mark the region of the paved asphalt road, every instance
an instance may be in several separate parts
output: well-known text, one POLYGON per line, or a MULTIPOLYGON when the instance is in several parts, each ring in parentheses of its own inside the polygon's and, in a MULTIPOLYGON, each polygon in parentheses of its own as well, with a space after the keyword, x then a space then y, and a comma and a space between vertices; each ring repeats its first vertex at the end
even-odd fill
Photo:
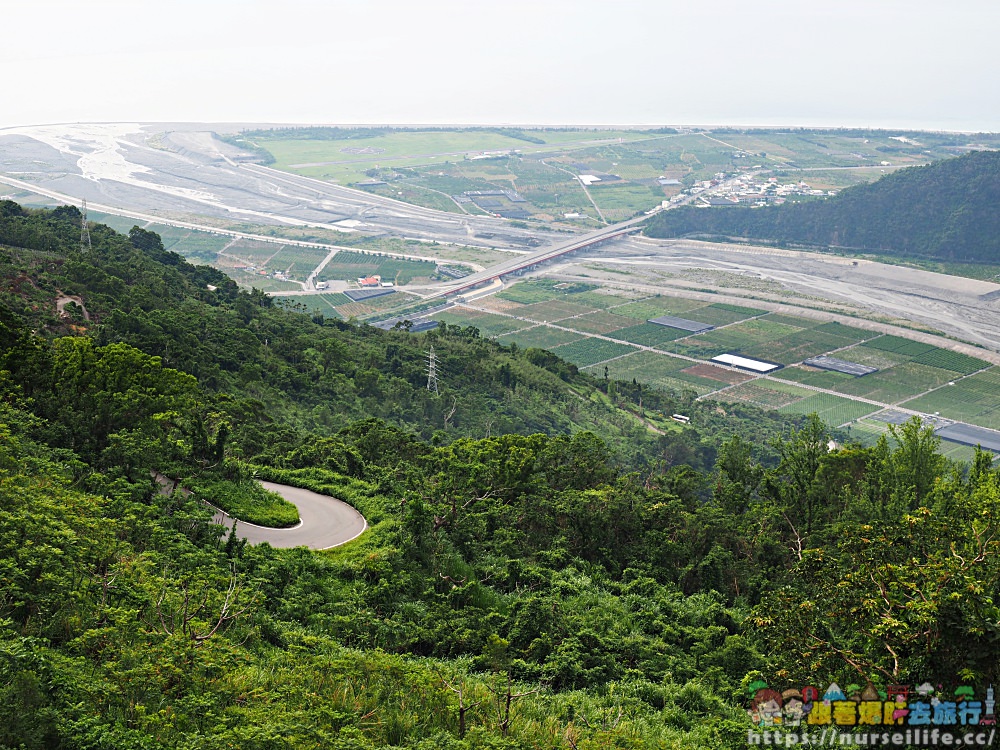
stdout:
MULTIPOLYGON (((266 489, 278 493, 298 508, 301 521, 297 526, 286 529, 267 528, 243 522, 237 522, 237 535, 252 544, 267 542, 273 547, 284 548, 303 546, 318 550, 327 549, 343 544, 357 537, 367 529, 367 522, 361 514, 347 503, 311 491, 268 482, 260 482, 266 489)), ((220 512, 215 515, 216 522, 231 527, 232 518, 220 512)))

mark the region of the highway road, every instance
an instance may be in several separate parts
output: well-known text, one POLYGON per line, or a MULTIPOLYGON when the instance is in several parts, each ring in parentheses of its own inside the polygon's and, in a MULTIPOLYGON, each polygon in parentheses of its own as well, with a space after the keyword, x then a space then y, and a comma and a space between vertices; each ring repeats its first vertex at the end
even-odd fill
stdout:
MULTIPOLYGON (((694 201, 698 196, 690 195, 664 209, 658 209, 622 222, 539 249, 499 263, 484 270, 465 277, 453 283, 445 283, 424 297, 428 299, 441 298, 498 278, 504 275, 514 273, 578 250, 590 247, 598 243, 623 236, 636 230, 640 224, 648 220, 650 215, 661 210, 670 210, 694 201)), ((734 177, 718 186, 712 190, 722 190, 737 182, 734 177)), ((711 194, 707 191, 700 195, 711 194)))
MULTIPOLYGON (((267 543, 276 548, 289 548, 303 546, 316 550, 328 549, 339 546, 360 536, 367 528, 367 522, 359 512, 345 502, 307 490, 269 482, 261 482, 265 489, 276 492, 297 507, 301 519, 299 525, 285 529, 266 528, 240 521, 236 523, 236 535, 251 544, 267 543)), ((216 523, 232 528, 233 518, 220 510, 214 517, 216 523)))

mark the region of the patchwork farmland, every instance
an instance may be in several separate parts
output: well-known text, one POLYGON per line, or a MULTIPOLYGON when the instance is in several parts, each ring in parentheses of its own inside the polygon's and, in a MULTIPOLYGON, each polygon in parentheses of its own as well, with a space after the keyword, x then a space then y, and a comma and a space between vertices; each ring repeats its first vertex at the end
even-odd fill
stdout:
POLYGON ((636 382, 675 392, 693 391, 698 397, 733 403, 746 403, 791 414, 816 413, 831 426, 856 427, 859 436, 876 437, 886 426, 867 418, 890 406, 1000 430, 1000 369, 978 358, 898 336, 882 334, 842 323, 768 312, 757 308, 603 288, 586 284, 559 284, 549 279, 523 281, 490 298, 489 312, 464 305, 433 317, 441 321, 479 326, 485 336, 496 336, 501 343, 548 349, 596 377, 636 382), (722 353, 781 364, 781 368, 762 376, 708 362, 722 353), (651 321, 664 315, 715 327, 699 333, 651 321), (805 361, 815 357, 831 357, 849 372, 831 370, 821 358, 813 367, 805 361))

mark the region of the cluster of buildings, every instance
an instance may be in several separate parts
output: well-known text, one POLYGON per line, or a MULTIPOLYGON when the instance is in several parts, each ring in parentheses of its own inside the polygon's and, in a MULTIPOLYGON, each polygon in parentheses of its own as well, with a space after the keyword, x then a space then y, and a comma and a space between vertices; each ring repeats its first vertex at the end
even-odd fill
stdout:
POLYGON ((741 175, 730 177, 723 173, 717 173, 713 179, 699 182, 685 192, 690 195, 697 195, 711 190, 711 195, 702 196, 695 201, 694 205, 706 207, 745 205, 753 206, 780 205, 792 196, 811 196, 815 197, 836 195, 836 191, 826 191, 812 188, 803 181, 782 183, 777 177, 769 177, 763 180, 754 175, 741 175))
POLYGON ((373 275, 366 277, 358 277, 357 280, 359 287, 364 288, 389 288, 394 287, 394 283, 390 282, 383 282, 381 275, 373 275))

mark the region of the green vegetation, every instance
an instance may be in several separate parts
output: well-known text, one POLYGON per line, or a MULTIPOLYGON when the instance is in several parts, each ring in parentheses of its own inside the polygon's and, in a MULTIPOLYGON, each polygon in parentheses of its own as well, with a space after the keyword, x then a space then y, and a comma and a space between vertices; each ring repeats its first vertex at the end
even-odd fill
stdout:
POLYGON ((240 520, 262 526, 281 528, 293 526, 299 522, 298 512, 294 505, 283 499, 279 494, 265 490, 259 483, 249 477, 243 476, 239 466, 231 463, 226 472, 237 477, 237 481, 221 478, 205 478, 199 477, 187 484, 196 497, 208 502, 240 520))
POLYGON ((794 403, 784 406, 778 410, 784 413, 801 414, 817 414, 824 423, 833 426, 839 426, 877 411, 880 407, 824 393, 817 393, 794 403))
MULTIPOLYGON (((913 420, 867 446, 829 449, 830 433, 818 418, 791 418, 736 403, 722 405, 620 379, 582 374, 550 351, 503 346, 457 324, 419 336, 293 314, 164 249, 157 236, 136 228, 127 236, 93 225, 94 250, 80 254, 76 209, 30 212, 4 201, 0 211, 0 748, 221 748, 447 749, 672 748, 740 750, 746 746, 748 684, 838 683, 985 685, 998 679, 996 606, 1000 583, 1000 475, 984 453, 961 467, 940 456, 934 434, 913 420), (242 482, 255 475, 339 496, 364 513, 370 529, 356 541, 328 553, 249 546, 215 526, 198 493, 248 495, 242 482), (427 392, 422 357, 432 342, 442 367, 441 394, 427 392), (91 319, 55 314, 56 291, 81 296, 91 319), (152 469, 200 489, 162 494, 152 469), (657 434, 643 426, 679 411, 692 420, 657 434)), ((758 381, 732 387, 797 401, 813 392, 777 382, 758 381)))
POLYGON ((720 211, 683 208, 656 215, 645 232, 653 237, 675 237, 697 233, 759 240, 876 252, 884 256, 926 258, 947 261, 996 263, 1000 258, 1000 220, 995 209, 1000 193, 996 175, 1000 169, 1000 153, 985 150, 922 167, 900 170, 871 184, 849 188, 829 200, 762 208, 734 208, 720 211))
POLYGON ((869 181, 880 175, 879 164, 890 158, 894 166, 920 164, 954 155, 955 146, 997 143, 994 137, 981 134, 974 138, 920 132, 920 148, 892 139, 899 134, 880 131, 729 131, 680 133, 663 129, 620 131, 558 129, 466 128, 323 128, 307 127, 252 131, 225 139, 283 170, 343 184, 357 184, 374 193, 450 212, 483 213, 472 203, 456 204, 450 197, 474 190, 516 190, 527 202, 506 205, 527 210, 532 220, 570 222, 575 225, 596 226, 600 220, 591 198, 607 221, 620 220, 649 209, 699 180, 711 180, 718 172, 735 173, 755 167, 768 168, 784 182, 808 179, 811 186, 830 191, 869 181), (586 192, 577 177, 583 173, 601 176, 586 192), (662 177, 679 180, 680 185, 660 185, 662 177), (580 214, 580 218, 563 219, 565 213, 580 214))
POLYGON ((1000 410, 998 410, 998 393, 1000 393, 1000 370, 995 367, 990 369, 942 386, 927 394, 904 403, 907 408, 930 414, 938 413, 949 418, 963 421, 993 429, 1000 429, 1000 410))
POLYGON ((586 338, 579 341, 573 342, 556 347, 554 351, 562 358, 580 367, 591 365, 630 353, 634 348, 615 342, 593 338, 586 338))

